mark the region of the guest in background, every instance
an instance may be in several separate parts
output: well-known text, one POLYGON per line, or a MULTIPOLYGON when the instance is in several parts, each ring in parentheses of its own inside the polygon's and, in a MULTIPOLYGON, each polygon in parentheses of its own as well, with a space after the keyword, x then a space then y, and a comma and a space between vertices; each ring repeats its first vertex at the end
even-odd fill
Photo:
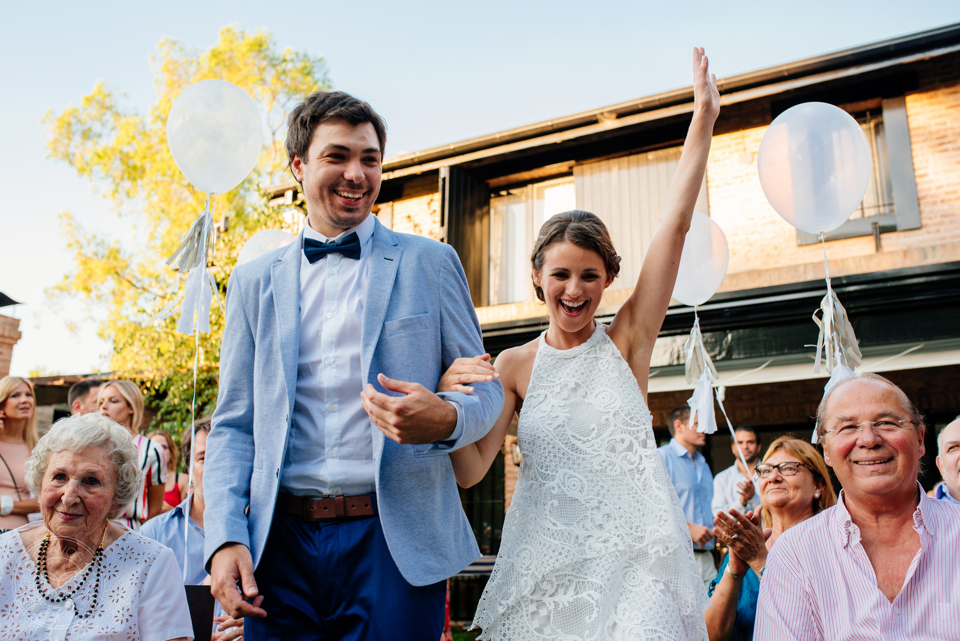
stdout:
POLYGON ((713 475, 702 454, 698 450, 706 443, 706 434, 697 431, 697 419, 690 424, 690 408, 685 405, 673 410, 669 416, 668 425, 672 438, 668 444, 659 448, 659 452, 664 462, 669 476, 678 495, 688 526, 693 543, 694 554, 704 582, 708 585, 716 577, 717 569, 713 555, 715 545, 712 532, 713 518, 711 507, 713 496, 713 475))
MULTIPOLYGON (((161 511, 165 513, 175 508, 186 499, 188 492, 188 486, 189 478, 188 474, 178 472, 180 464, 180 451, 170 434, 163 430, 158 429, 149 433, 148 437, 161 451, 167 463, 167 480, 165 486, 164 501, 161 511)), ((189 458, 183 462, 189 467, 189 458)))
POLYGON ((144 521, 161 513, 167 477, 167 467, 162 453, 151 440, 138 433, 143 414, 143 404, 142 393, 139 387, 131 381, 122 379, 106 382, 99 388, 98 405, 100 413, 108 417, 129 430, 139 453, 138 458, 144 478, 140 493, 124 510, 120 517, 131 529, 138 530, 144 521))
POLYGON ((730 446, 736 460, 733 465, 715 476, 712 509, 713 513, 734 509, 742 513, 759 508, 760 501, 756 493, 753 479, 755 466, 757 465, 760 451, 760 437, 754 428, 740 426, 735 429, 735 441, 730 446), (747 466, 745 469, 740 459, 739 452, 743 454, 747 466))
POLYGON ((756 632, 757 639, 795 640, 852 639, 867 641, 886 639, 957 639, 960 628, 960 572, 958 568, 957 543, 960 538, 960 505, 927 497, 917 481, 920 459, 924 454, 925 425, 922 417, 902 390, 887 379, 872 373, 859 373, 827 391, 817 411, 817 428, 826 463, 832 467, 843 488, 837 505, 787 531, 770 552, 761 583, 756 632))
MULTIPOLYGON (((182 502, 170 511, 146 522, 140 530, 141 535, 156 541, 173 550, 186 585, 200 585, 208 582, 209 576, 204 567, 204 510, 203 475, 207 437, 211 428, 211 418, 200 418, 195 424, 195 438, 193 476, 191 490, 182 502)), ((213 641, 230 641, 242 637, 244 620, 227 617, 217 603, 214 624, 221 629, 214 633, 213 641)), ((184 461, 189 461, 191 454, 191 435, 188 431, 183 438, 184 461)), ((183 487, 188 488, 185 481, 183 487)))
POLYGON ((716 515, 714 532, 718 540, 728 546, 729 550, 710 589, 711 605, 705 615, 710 641, 728 640, 749 641, 753 636, 760 582, 769 550, 784 531, 835 504, 836 498, 825 462, 817 450, 807 442, 789 435, 778 438, 770 445, 761 464, 756 466, 762 504, 763 524, 768 530, 761 527, 759 515, 751 511, 743 514, 734 508, 716 515))
POLYGON ((0 566, 4 571, 0 596, 0 639, 99 641, 138 639, 161 641, 194 638, 184 590, 179 582, 176 563, 170 550, 133 532, 111 520, 137 493, 141 475, 136 451, 126 430, 104 416, 93 413, 60 419, 35 446, 26 475, 30 489, 39 496, 43 520, 0 535, 0 566))
POLYGON ((71 406, 71 415, 80 415, 98 411, 98 403, 99 389, 102 381, 88 378, 75 383, 70 389, 68 393, 68 404, 71 406))
POLYGON ((936 498, 945 500, 960 504, 960 418, 959 416, 941 431, 938 437, 938 455, 936 459, 937 466, 944 481, 936 487, 936 498))
POLYGON ((31 495, 26 483, 24 466, 37 442, 36 408, 33 385, 29 380, 18 377, 8 376, 0 379, 0 530, 5 531, 27 524, 27 515, 38 512, 38 502, 31 495))

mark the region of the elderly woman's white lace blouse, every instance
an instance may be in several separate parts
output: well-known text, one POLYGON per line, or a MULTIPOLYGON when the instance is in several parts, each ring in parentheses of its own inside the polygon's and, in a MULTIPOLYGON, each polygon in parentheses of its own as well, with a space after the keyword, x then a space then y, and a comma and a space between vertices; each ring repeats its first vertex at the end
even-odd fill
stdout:
MULTIPOLYGON (((88 618, 76 617, 73 600, 82 615, 88 611, 92 604, 95 569, 71 602, 55 604, 43 599, 37 591, 35 580, 36 566, 24 546, 20 532, 43 525, 36 522, 0 536, 0 639, 7 641, 84 641, 88 640, 127 641, 165 641, 182 637, 193 638, 192 625, 178 564, 173 554, 168 548, 128 530, 105 550, 100 581, 100 592, 93 614, 88 618)), ((74 577, 55 591, 41 577, 41 583, 51 596, 72 590, 81 577, 84 567, 74 577)))
POLYGON ((496 564, 479 604, 474 625, 483 629, 480 639, 519 641, 698 640, 707 638, 703 614, 709 603, 694 559, 689 531, 675 491, 656 448, 650 415, 634 375, 601 324, 590 339, 575 348, 561 351, 548 346, 542 336, 519 420, 518 437, 523 456, 519 479, 503 529, 503 540, 496 564))

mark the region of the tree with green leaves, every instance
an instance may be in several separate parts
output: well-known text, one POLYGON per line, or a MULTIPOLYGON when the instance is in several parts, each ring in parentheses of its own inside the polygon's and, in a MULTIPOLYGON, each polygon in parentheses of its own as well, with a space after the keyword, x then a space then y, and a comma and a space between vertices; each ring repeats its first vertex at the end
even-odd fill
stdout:
MULTIPOLYGON (((155 423, 177 433, 190 422, 193 387, 194 337, 175 333, 177 315, 159 322, 154 316, 175 298, 184 280, 163 262, 204 206, 205 195, 193 188, 174 163, 166 142, 166 118, 173 101, 187 86, 204 79, 222 79, 238 85, 254 99, 264 117, 265 143, 256 167, 239 187, 217 198, 216 218, 228 217, 227 230, 217 234, 209 268, 223 294, 240 248, 251 235, 265 228, 291 229, 299 222, 268 205, 261 187, 289 180, 284 145, 287 113, 311 92, 330 89, 323 59, 305 53, 279 49, 268 32, 261 30, 251 34, 232 27, 221 29, 218 42, 206 52, 184 47, 179 41, 164 38, 151 62, 157 98, 145 116, 122 108, 117 92, 101 82, 75 106, 69 106, 58 114, 46 114, 48 156, 66 162, 81 176, 90 180, 119 216, 143 230, 144 246, 125 247, 87 229, 69 211, 61 214, 61 227, 76 268, 47 293, 52 297, 78 297, 102 312, 97 333, 111 344, 110 367, 119 376, 138 380, 157 412, 155 423)), ((213 304, 210 334, 201 334, 198 359, 197 416, 211 412, 215 406, 223 314, 213 304)))

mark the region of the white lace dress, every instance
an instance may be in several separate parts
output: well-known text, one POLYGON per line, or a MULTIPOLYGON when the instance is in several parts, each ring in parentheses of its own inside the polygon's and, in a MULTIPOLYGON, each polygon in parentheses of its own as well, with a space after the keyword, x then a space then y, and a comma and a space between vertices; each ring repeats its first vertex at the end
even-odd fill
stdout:
MULTIPOLYGON (((35 583, 36 566, 24 546, 19 532, 43 525, 37 522, 0 535, 0 639, 14 641, 164 641, 182 637, 193 638, 193 630, 179 567, 173 553, 167 548, 130 530, 105 549, 101 572, 99 596, 93 614, 87 618, 77 617, 72 602, 52 604, 38 594, 35 583)), ((82 615, 91 609, 95 569, 74 598, 82 615)), ((71 591, 85 568, 80 568, 76 576, 55 591, 41 578, 42 584, 48 595, 71 591)))
POLYGON ((528 390, 519 418, 518 435, 522 458, 519 480, 506 518, 500 551, 473 623, 484 631, 479 638, 508 641, 545 640, 706 640, 704 612, 710 603, 694 559, 689 532, 675 492, 656 448, 650 414, 633 373, 600 323, 586 343, 569 350, 555 350, 541 338, 528 390))

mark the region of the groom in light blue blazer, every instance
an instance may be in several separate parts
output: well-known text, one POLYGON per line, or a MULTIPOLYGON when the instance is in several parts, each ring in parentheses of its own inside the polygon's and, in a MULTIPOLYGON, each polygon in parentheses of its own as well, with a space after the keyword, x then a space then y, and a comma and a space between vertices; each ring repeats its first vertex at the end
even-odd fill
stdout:
POLYGON ((499 382, 476 386, 473 394, 434 393, 442 373, 458 358, 483 353, 481 335, 461 264, 451 247, 425 238, 391 232, 370 213, 380 188, 386 126, 369 105, 343 93, 317 92, 290 113, 287 144, 291 171, 303 187, 309 222, 296 242, 234 269, 228 288, 217 408, 207 446, 206 473, 205 554, 215 596, 230 616, 246 618, 245 639, 437 640, 442 630, 446 580, 476 559, 480 552, 461 506, 448 452, 483 438, 502 410, 503 392, 499 382))

